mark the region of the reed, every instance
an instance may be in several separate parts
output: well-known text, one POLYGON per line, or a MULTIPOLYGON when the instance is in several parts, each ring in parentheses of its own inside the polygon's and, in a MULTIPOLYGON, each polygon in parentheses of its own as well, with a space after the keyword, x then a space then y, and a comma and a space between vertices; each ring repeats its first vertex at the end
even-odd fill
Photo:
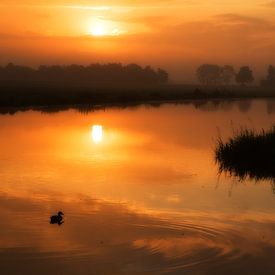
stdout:
POLYGON ((225 172, 231 175, 239 177, 240 179, 244 179, 248 177, 256 180, 265 179, 275 179, 275 126, 271 130, 262 130, 260 133, 254 130, 244 129, 235 132, 233 137, 229 138, 229 140, 225 142, 220 138, 218 138, 215 153, 216 162, 218 163, 220 172, 225 172))

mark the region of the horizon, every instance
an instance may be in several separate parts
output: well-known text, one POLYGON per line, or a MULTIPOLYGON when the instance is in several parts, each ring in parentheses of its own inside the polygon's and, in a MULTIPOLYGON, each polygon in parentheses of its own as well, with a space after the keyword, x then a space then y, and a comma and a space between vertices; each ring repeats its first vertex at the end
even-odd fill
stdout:
POLYGON ((275 21, 273 17, 275 2, 262 0, 244 1, 223 1, 223 3, 196 1, 149 1, 145 4, 134 1, 121 0, 115 1, 61 1, 45 0, 38 4, 34 1, 30 0, 24 2, 16 0, 11 1, 3 0, 1 4, 0 18, 0 25, 3 31, 0 35, 1 64, 10 62, 35 67, 41 64, 81 64, 86 65, 90 63, 136 63, 144 66, 148 64, 154 67, 160 67, 166 69, 170 74, 172 80, 178 83, 191 83, 195 81, 195 71, 198 66, 206 63, 210 64, 231 65, 237 69, 244 65, 250 66, 255 73, 256 82, 265 77, 267 66, 275 62, 274 45, 275 21))
MULTIPOLYGON (((247 67, 252 70, 253 79, 250 85, 255 86, 263 85, 262 84, 264 80, 265 82, 268 76, 268 71, 271 66, 274 71, 274 66, 270 64, 266 66, 266 74, 259 77, 253 70, 250 66, 243 65, 239 67, 236 67, 229 65, 212 64, 208 63, 202 64, 196 68, 193 73, 193 81, 187 82, 178 82, 174 80, 169 71, 164 68, 157 67, 153 67, 149 64, 142 65, 134 63, 125 63, 119 62, 111 63, 113 62, 99 63, 101 62, 96 63, 78 64, 74 63, 52 64, 27 65, 21 64, 17 64, 13 62, 9 62, 5 64, 0 64, 0 69, 6 69, 10 65, 17 67, 27 68, 35 71, 39 71, 41 67, 52 68, 56 66, 62 68, 73 66, 78 66, 86 68, 90 66, 98 65, 102 67, 110 65, 118 65, 125 69, 128 66, 132 66, 132 65, 140 67, 140 69, 145 70, 148 68, 154 72, 160 70, 168 74, 165 82, 168 83, 178 85, 206 85, 199 79, 198 72, 199 68, 205 66, 218 66, 222 72, 223 69, 228 66, 234 70, 228 82, 223 84, 228 85, 236 85, 238 84, 235 78, 242 68, 247 67)), ((215 87, 217 83, 212 85, 215 87)), ((222 79, 220 84, 222 84, 222 79)), ((222 74, 219 76, 222 77, 222 74)))

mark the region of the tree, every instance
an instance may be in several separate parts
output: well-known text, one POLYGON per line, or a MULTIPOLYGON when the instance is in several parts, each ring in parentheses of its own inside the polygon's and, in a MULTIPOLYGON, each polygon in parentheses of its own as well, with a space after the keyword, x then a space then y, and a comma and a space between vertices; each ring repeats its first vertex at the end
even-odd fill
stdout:
POLYGON ((236 75, 236 82, 241 84, 244 85, 248 83, 252 83, 254 80, 253 72, 248 66, 245 66, 241 67, 239 72, 236 75))
POLYGON ((225 65, 222 69, 221 77, 221 81, 225 83, 227 85, 231 82, 235 75, 235 71, 233 67, 230 65, 225 65))
POLYGON ((4 67, 0 67, 0 80, 12 80, 14 81, 24 79, 51 81, 79 81, 119 83, 148 83, 152 84, 168 82, 169 76, 167 72, 160 68, 156 70, 149 66, 142 67, 136 64, 122 65, 121 63, 93 64, 86 66, 73 64, 69 65, 54 65, 50 66, 42 65, 37 69, 33 69, 28 67, 20 66, 10 63, 4 67))
POLYGON ((197 76, 200 82, 205 85, 217 84, 220 80, 221 79, 222 69, 221 67, 217 65, 207 64, 202 64, 197 70, 197 76))
POLYGON ((168 82, 169 76, 169 74, 164 70, 160 68, 158 68, 157 72, 158 80, 159 82, 164 83, 168 82))
POLYGON ((274 87, 275 85, 275 67, 271 65, 269 65, 267 72, 267 78, 261 81, 261 85, 267 87, 274 87))
POLYGON ((271 65, 269 65, 268 70, 268 72, 267 81, 271 83, 275 82, 275 67, 271 65))

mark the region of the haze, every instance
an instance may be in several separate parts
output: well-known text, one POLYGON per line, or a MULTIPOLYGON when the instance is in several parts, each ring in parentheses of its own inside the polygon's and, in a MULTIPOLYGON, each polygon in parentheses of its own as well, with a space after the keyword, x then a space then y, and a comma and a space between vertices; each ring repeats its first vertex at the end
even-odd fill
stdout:
POLYGON ((169 71, 173 80, 177 82, 191 82, 195 80, 194 70, 202 63, 230 64, 236 66, 247 65, 251 66, 259 78, 265 75, 267 66, 271 63, 275 63, 275 21, 274 17, 275 7, 275 1, 255 0, 227 0, 223 1, 213 0, 209 1, 195 0, 164 0, 160 1, 152 0, 145 1, 129 0, 98 1, 78 0, 45 0, 41 1, 27 0, 1 0, 0 9, 0 65, 11 61, 18 64, 34 66, 41 64, 60 64, 77 63, 86 64, 98 62, 114 62, 148 64, 157 67, 163 67, 169 71))

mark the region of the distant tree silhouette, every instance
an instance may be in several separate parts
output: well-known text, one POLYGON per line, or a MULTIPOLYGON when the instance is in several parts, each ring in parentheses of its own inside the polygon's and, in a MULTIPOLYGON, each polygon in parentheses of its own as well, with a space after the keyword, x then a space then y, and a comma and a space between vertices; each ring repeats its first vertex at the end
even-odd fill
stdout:
POLYGON ((274 87, 275 85, 275 67, 271 65, 269 65, 267 73, 267 78, 261 82, 262 86, 270 87, 274 87))
POLYGON ((271 65, 269 65, 267 71, 267 75, 266 79, 265 79, 261 81, 261 85, 267 87, 271 87, 275 86, 275 67, 271 65))
POLYGON ((12 64, 14 63, 9 63, 4 67, 0 67, 0 79, 4 79, 11 80, 16 79, 25 80, 31 78, 31 77, 34 73, 34 70, 28 67, 23 66, 19 66, 12 64))
POLYGON ((248 112, 251 107, 252 101, 249 99, 245 99, 238 101, 238 107, 240 111, 240 112, 244 113, 248 112))
POLYGON ((268 70, 267 80, 271 82, 274 82, 275 80, 275 67, 271 65, 269 65, 268 70))
POLYGON ((169 74, 164 70, 160 68, 158 68, 157 73, 157 77, 161 83, 162 81, 163 83, 168 82, 169 78, 169 74))
POLYGON ((168 82, 169 76, 165 70, 158 68, 160 69, 155 70, 149 66, 142 67, 136 64, 121 65, 121 63, 95 64, 91 64, 87 66, 78 65, 74 64, 65 66, 57 65, 47 66, 42 64, 37 70, 27 67, 14 65, 13 63, 10 63, 4 67, 0 67, 0 80, 26 80, 59 81, 82 81, 112 83, 164 83, 168 82))
POLYGON ((236 75, 236 82, 241 84, 244 85, 248 83, 252 83, 254 80, 254 78, 252 70, 247 66, 242 66, 244 67, 241 67, 239 72, 236 75))
POLYGON ((229 65, 225 65, 222 69, 221 77, 221 81, 227 85, 234 79, 235 75, 235 71, 233 67, 234 66, 229 65))
POLYGON ((211 85, 216 84, 220 82, 222 72, 222 68, 220 66, 211 64, 202 64, 197 70, 197 76, 200 82, 205 85, 211 85))
POLYGON ((228 85, 234 78, 235 76, 235 72, 234 68, 230 65, 226 65, 222 67, 218 65, 210 64, 202 64, 197 70, 197 76, 200 82, 204 85, 209 85, 224 84, 228 85))

